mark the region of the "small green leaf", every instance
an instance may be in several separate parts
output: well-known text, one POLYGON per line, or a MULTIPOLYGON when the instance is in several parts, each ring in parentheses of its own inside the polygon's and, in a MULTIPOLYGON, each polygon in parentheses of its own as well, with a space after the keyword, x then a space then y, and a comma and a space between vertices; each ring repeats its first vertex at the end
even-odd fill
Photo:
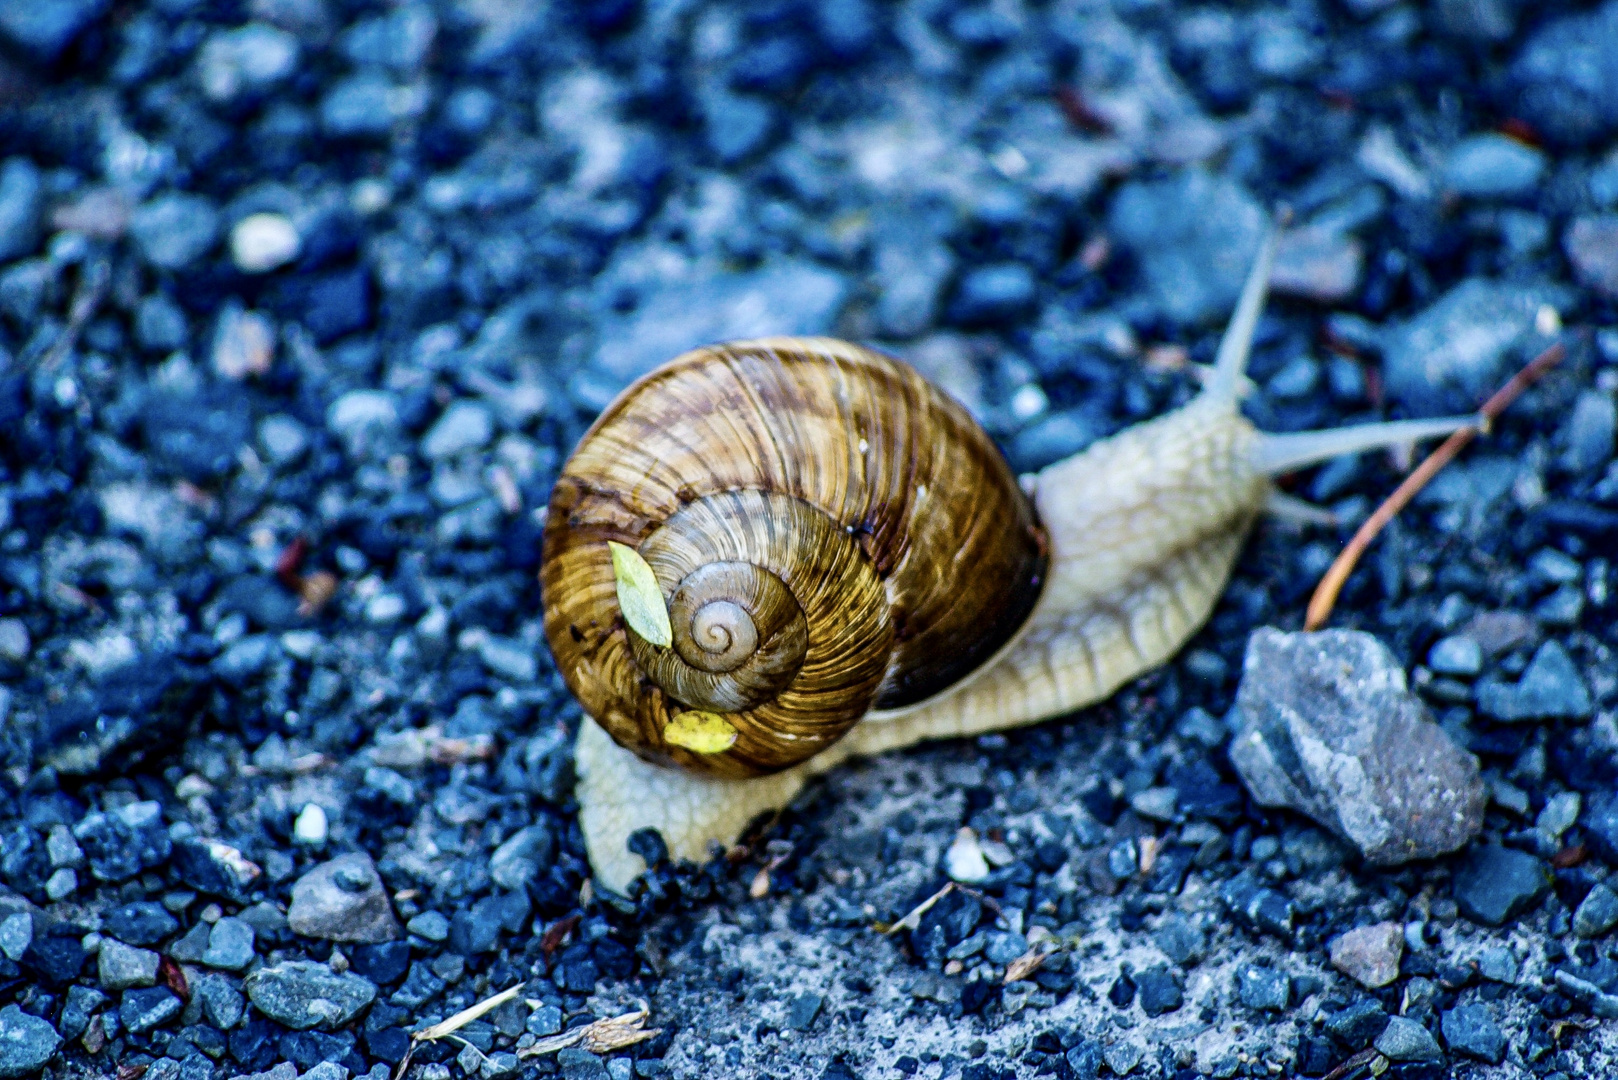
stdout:
POLYGON ((609 541, 618 599, 625 621, 634 632, 653 645, 667 647, 672 644, 672 632, 665 601, 652 569, 636 550, 622 544, 609 541))
POLYGON ((702 754, 715 754, 729 749, 737 741, 737 732, 733 725, 719 714, 694 710, 683 712, 673 718, 665 729, 664 736, 668 743, 702 754))

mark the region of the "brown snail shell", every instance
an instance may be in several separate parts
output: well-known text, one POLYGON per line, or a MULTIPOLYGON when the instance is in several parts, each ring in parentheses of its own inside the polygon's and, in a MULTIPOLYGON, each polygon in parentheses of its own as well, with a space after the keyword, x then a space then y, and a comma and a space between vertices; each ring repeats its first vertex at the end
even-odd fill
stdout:
POLYGON ((1033 508, 995 445, 962 408, 903 363, 862 347, 828 339, 772 338, 698 349, 678 357, 628 388, 596 421, 564 468, 550 501, 541 574, 547 638, 569 688, 616 742, 649 760, 725 778, 765 775, 803 761, 836 741, 869 711, 905 708, 939 694, 993 656, 1024 624, 1040 593, 1048 549, 1033 508), (628 627, 620 613, 609 541, 634 547, 651 567, 668 607, 674 642, 658 647, 628 627), (665 737, 671 720, 692 710, 720 714, 736 731, 734 744, 719 753, 697 753, 665 737))

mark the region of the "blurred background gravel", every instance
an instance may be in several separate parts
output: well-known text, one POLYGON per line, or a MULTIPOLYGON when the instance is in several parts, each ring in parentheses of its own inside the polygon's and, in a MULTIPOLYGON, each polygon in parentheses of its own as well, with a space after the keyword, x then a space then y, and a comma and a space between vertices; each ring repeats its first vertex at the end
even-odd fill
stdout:
MULTIPOLYGON (((520 981, 521 997, 414 1056, 411 1077, 1098 1077, 1362 1076, 1597 1077, 1618 1072, 1618 881, 1615 395, 1618 376, 1618 2, 1328 0, 1202 6, 1162 0, 592 0, 150 0, 0 0, 0 1076, 386 1078, 416 1029, 520 981), (1448 736, 1482 762, 1483 839, 1466 854, 1378 870, 1304 817, 1255 805, 1225 754, 1248 632, 1267 623, 1291 629, 1342 535, 1262 525, 1210 626, 1172 665, 1066 722, 886 757, 839 770, 754 843, 700 868, 660 866, 623 899, 592 892, 571 796, 571 736, 580 719, 543 646, 535 572, 550 480, 593 414, 639 373, 699 342, 764 333, 838 333, 900 354, 964 402, 1023 471, 1189 399, 1273 206, 1294 211, 1252 368, 1251 416, 1270 431, 1467 409, 1554 337, 1570 357, 1384 535, 1348 588, 1335 621, 1375 633, 1448 736), (644 1005, 661 1034, 624 1051, 516 1056, 542 1038, 644 1005), (982 876, 908 933, 874 934, 942 886, 960 826, 981 837, 982 876), (1008 964, 1054 943, 1041 968, 1006 982, 1008 964)), ((1401 463, 1379 453, 1332 463, 1287 483, 1354 522, 1398 480, 1401 463)))

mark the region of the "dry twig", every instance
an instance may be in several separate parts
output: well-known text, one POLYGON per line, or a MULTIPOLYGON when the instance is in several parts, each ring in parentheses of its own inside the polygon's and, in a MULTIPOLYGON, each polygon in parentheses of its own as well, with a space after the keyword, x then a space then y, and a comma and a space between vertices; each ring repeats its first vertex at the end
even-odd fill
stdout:
POLYGON ((1560 361, 1565 351, 1561 343, 1549 347, 1521 370, 1488 400, 1480 410, 1478 425, 1454 432, 1413 471, 1361 526, 1321 579, 1309 603, 1305 621, 1305 631, 1319 630, 1329 617, 1342 587, 1363 553, 1380 532, 1444 466, 1481 432, 1486 432, 1489 425, 1529 387, 1560 361))

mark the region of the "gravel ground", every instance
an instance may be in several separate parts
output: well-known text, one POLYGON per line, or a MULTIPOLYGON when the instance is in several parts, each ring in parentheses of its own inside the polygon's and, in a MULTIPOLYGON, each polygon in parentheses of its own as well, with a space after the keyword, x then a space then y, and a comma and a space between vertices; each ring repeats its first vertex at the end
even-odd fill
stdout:
MULTIPOLYGON (((520 981, 519 997, 413 1056, 411 1077, 1098 1077, 1602 1077, 1618 1072, 1618 829, 1618 468, 1613 465, 1618 360, 1618 2, 1327 0, 1219 7, 1154 0, 753 0, 445 0, 391 5, 367 0, 0 1, 0 1076, 386 1078, 418 1029, 520 981), (1253 365, 1249 414, 1268 431, 1467 409, 1554 337, 1568 358, 1386 532, 1349 584, 1333 622, 1380 638, 1401 704, 1479 792, 1466 851, 1392 866, 1358 852, 1349 826, 1257 804, 1227 755, 1250 631, 1298 628, 1305 599, 1345 535, 1263 523, 1209 626, 1176 661, 1097 708, 1028 731, 890 755, 835 771, 757 839, 702 867, 660 865, 624 899, 591 889, 571 789, 570 737, 581 719, 543 647, 535 567, 550 479, 590 418, 629 380, 688 345, 761 333, 839 333, 901 354, 966 403, 1023 470, 1189 399, 1273 205, 1295 213, 1253 365), (624 1050, 518 1054, 565 1030, 646 1006, 658 1035, 624 1050), (878 933, 947 884, 962 877, 914 926, 878 933)), ((1285 485, 1355 522, 1398 481, 1403 462, 1371 453, 1300 474, 1285 485)))

